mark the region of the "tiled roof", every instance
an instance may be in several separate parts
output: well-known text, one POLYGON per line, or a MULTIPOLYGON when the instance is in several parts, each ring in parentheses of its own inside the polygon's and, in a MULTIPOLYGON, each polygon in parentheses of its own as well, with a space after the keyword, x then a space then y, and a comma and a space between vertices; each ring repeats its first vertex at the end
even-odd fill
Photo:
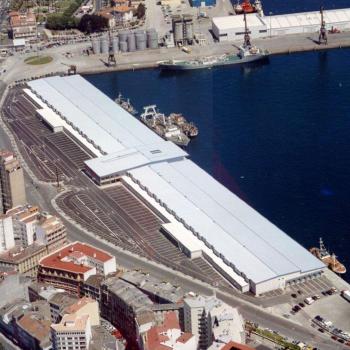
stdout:
POLYGON ((101 262, 106 262, 113 258, 112 256, 104 252, 86 244, 78 242, 74 243, 70 244, 61 249, 56 251, 48 256, 40 260, 40 265, 44 267, 58 269, 66 271, 70 271, 76 273, 85 273, 93 268, 86 266, 69 261, 62 260, 67 257, 78 257, 87 256, 101 262))

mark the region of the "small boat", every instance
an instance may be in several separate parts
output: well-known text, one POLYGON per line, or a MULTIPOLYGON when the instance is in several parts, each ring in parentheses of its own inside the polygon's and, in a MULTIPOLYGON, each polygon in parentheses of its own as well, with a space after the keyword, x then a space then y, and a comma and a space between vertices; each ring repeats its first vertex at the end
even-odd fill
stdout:
POLYGON ((122 95, 123 94, 119 93, 117 98, 115 100, 116 103, 125 110, 131 114, 135 116, 138 113, 136 109, 134 108, 129 99, 125 99, 122 95))
POLYGON ((234 5, 234 8, 235 14, 239 15, 244 13, 248 14, 253 13, 257 13, 262 14, 262 5, 260 0, 256 0, 253 5, 249 0, 243 0, 242 4, 238 1, 236 5, 234 5))
POLYGON ((188 122, 182 114, 176 113, 171 113, 168 118, 175 124, 178 125, 181 129, 188 137, 193 138, 197 136, 198 136, 199 132, 197 127, 194 123, 190 122, 188 122))
POLYGON ((338 274, 345 274, 346 270, 345 266, 338 261, 336 256, 333 252, 331 255, 325 247, 322 238, 320 238, 319 243, 319 248, 315 247, 311 248, 310 251, 311 253, 324 263, 334 272, 338 274))

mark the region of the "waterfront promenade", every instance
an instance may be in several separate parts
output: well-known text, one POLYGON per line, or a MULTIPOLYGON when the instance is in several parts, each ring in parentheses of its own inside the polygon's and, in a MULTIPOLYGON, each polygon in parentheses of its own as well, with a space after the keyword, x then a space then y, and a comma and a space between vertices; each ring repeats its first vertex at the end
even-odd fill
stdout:
MULTIPOLYGON (((89 43, 80 43, 72 45, 67 45, 46 50, 45 54, 52 56, 54 60, 50 63, 45 65, 31 66, 23 62, 25 58, 33 55, 33 53, 8 57, 1 65, 2 69, 6 69, 6 73, 0 74, 0 79, 8 84, 19 79, 28 78, 52 73, 67 72, 67 67, 63 64, 73 64, 77 66, 78 73, 83 74, 105 72, 116 70, 132 70, 136 69, 156 67, 159 61, 173 59, 188 59, 213 55, 236 52, 240 42, 225 42, 202 46, 192 46, 190 55, 177 48, 163 48, 119 54, 116 55, 117 65, 113 67, 108 67, 106 63, 107 59, 107 55, 82 55, 82 51, 88 47, 89 43), (73 57, 67 58, 64 54, 68 52, 72 53, 73 57)), ((329 34, 328 45, 320 45, 317 43, 318 33, 312 33, 274 37, 254 40, 254 44, 269 51, 272 55, 279 54, 289 54, 297 52, 336 49, 350 47, 350 31, 337 34, 329 34)))

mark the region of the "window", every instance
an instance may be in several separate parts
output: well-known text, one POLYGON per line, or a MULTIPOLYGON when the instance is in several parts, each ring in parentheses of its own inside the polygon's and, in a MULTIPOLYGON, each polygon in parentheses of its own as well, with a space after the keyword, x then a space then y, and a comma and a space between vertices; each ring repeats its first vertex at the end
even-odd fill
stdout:
MULTIPOLYGON (((236 32, 235 35, 243 35, 246 33, 244 32, 236 32)), ((248 34, 251 34, 251 31, 248 31, 248 34)))
POLYGON ((267 29, 265 30, 259 30, 259 33, 267 33, 267 29))
POLYGON ((224 34, 219 34, 219 37, 226 37, 229 35, 226 33, 224 34))

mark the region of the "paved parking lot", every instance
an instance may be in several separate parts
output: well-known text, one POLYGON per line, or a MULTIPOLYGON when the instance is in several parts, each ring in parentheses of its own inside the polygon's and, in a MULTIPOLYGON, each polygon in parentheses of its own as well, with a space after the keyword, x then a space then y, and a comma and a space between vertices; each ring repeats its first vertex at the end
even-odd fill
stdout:
POLYGON ((319 300, 306 308, 305 307, 305 312, 309 315, 311 319, 318 315, 330 321, 338 328, 342 329, 343 331, 350 332, 350 303, 342 297, 340 296, 339 291, 338 293, 330 296, 324 297, 319 300))

